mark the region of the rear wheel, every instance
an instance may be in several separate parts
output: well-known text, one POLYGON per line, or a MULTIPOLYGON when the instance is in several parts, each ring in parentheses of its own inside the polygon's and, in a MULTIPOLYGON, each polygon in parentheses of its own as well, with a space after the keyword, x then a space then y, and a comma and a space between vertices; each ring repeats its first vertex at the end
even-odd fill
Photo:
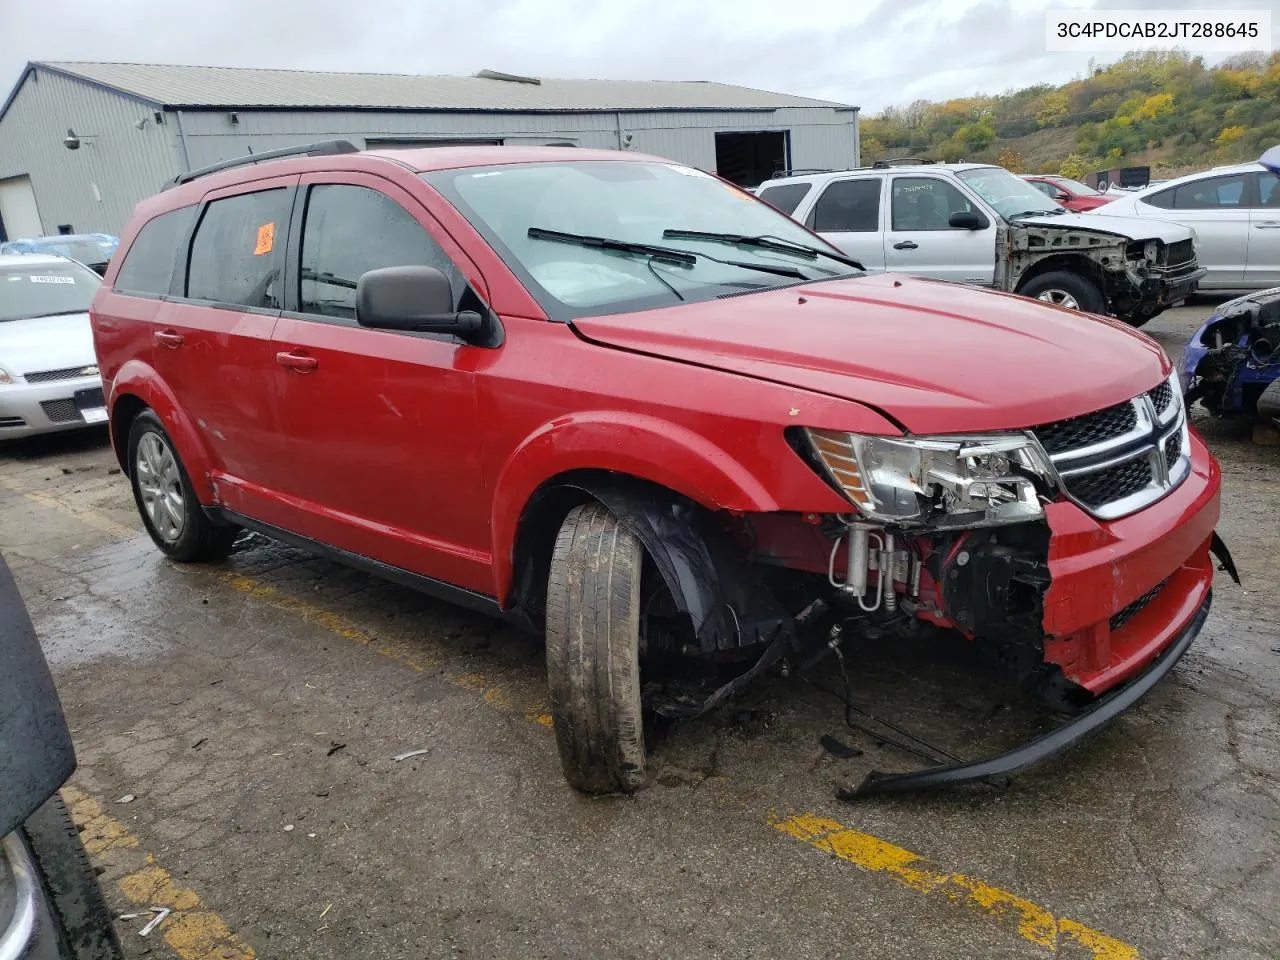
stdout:
POLYGON ((87 858, 77 831, 62 800, 56 794, 27 820, 21 831, 31 852, 52 909, 53 919, 61 941, 59 955, 70 960, 122 960, 121 948, 112 925, 112 917, 102 897, 95 873, 87 858))
POLYGON ((576 506, 564 520, 555 544, 549 575, 546 609, 547 662, 552 715, 564 774, 572 786, 585 793, 633 792, 644 783, 646 764, 639 667, 641 592, 645 553, 641 542, 599 503, 576 506))
POLYGON ((189 476, 178 455, 176 448, 157 415, 152 410, 145 410, 136 417, 131 426, 127 448, 131 482, 136 502, 145 526, 154 542, 166 555, 180 562, 221 559, 227 555, 239 532, 238 528, 216 525, 205 513, 193 491, 189 476))
POLYGON ((1018 291, 1021 295, 1070 309, 1093 313, 1102 313, 1105 308, 1105 301, 1099 287, 1090 279, 1080 274, 1064 270, 1047 272, 1032 278, 1018 291))

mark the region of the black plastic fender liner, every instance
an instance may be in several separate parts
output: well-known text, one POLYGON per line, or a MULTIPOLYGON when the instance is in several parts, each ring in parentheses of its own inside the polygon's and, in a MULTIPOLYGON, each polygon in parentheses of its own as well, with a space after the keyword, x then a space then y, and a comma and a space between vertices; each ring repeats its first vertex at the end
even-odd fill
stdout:
POLYGON ((561 485, 581 490, 603 505, 640 539, 668 588, 677 608, 690 616, 699 647, 705 652, 734 649, 777 640, 780 633, 790 636, 792 619, 720 532, 708 529, 703 512, 695 503, 661 488, 625 477, 572 479, 561 485))
POLYGON ((872 770, 856 788, 842 788, 837 795, 839 799, 849 801, 877 795, 935 788, 996 777, 1017 771, 1044 760, 1064 750, 1099 729, 1134 705, 1168 674, 1185 653, 1201 630, 1210 610, 1212 596, 1210 592, 1192 620, 1167 648, 1157 656, 1143 673, 1124 686, 1101 698, 1074 718, 1051 732, 1010 751, 992 758, 955 765, 932 767, 908 773, 890 774, 872 770))
POLYGON ((1233 559, 1225 543, 1216 531, 1212 535, 1210 543, 1210 551, 1219 561, 1219 569, 1227 573, 1237 585, 1241 585, 1241 581, 1233 559))

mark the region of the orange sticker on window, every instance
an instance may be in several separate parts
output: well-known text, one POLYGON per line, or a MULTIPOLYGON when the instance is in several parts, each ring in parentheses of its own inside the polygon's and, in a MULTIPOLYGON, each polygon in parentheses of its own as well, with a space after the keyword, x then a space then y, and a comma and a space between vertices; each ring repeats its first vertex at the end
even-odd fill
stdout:
POLYGON ((270 222, 259 226, 257 233, 256 245, 253 252, 255 256, 262 255, 270 253, 273 247, 275 222, 270 222))

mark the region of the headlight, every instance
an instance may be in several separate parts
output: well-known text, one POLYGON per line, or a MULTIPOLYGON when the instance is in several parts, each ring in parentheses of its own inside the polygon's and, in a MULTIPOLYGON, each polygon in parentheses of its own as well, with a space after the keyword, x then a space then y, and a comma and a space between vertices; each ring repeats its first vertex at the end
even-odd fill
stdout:
POLYGON ((964 528, 1020 522, 1040 517, 1043 512, 1035 480, 1039 479, 1051 488, 1056 474, 1038 444, 1028 435, 1019 433, 899 439, 808 428, 806 437, 827 475, 866 517, 886 523, 964 528))

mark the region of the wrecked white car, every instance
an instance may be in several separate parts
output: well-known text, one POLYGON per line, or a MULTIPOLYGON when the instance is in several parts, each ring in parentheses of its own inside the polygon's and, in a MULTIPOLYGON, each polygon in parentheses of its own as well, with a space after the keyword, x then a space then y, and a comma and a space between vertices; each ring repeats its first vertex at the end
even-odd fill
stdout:
POLYGON ((827 238, 872 272, 889 271, 985 286, 1088 312, 1110 314, 1136 327, 1193 293, 1205 272, 1196 259, 1194 233, 1184 226, 1157 220, 1070 213, 1008 170, 991 165, 882 162, 871 167, 845 171, 776 176, 760 186, 758 196, 827 238))

